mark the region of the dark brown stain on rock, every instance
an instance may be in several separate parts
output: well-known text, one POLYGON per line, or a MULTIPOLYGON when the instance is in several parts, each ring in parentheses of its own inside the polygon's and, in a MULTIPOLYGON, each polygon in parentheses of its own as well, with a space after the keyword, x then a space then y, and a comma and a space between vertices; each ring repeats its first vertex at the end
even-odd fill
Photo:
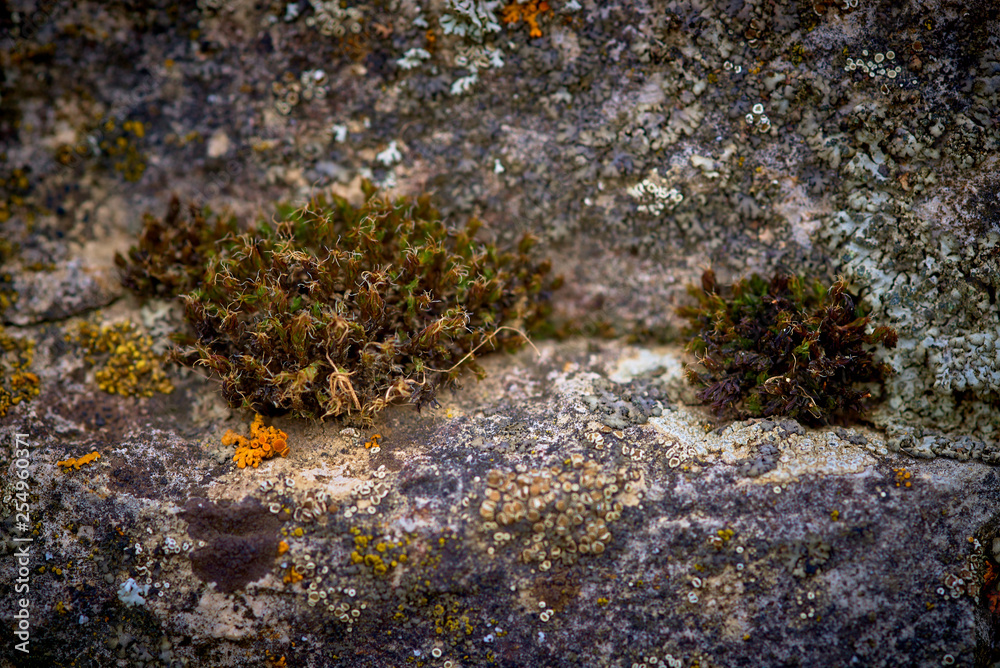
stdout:
POLYGON ((188 532, 192 539, 205 541, 206 546, 191 552, 192 571, 203 581, 216 583, 222 593, 231 593, 267 575, 273 568, 280 540, 279 531, 282 522, 257 500, 248 497, 239 503, 222 501, 217 504, 203 498, 191 498, 180 516, 189 523, 188 532))

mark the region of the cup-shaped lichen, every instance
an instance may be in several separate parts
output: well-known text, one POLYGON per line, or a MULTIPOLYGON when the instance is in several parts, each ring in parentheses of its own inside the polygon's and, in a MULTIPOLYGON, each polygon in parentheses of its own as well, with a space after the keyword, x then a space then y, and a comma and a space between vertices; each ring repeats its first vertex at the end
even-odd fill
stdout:
POLYGON ((692 337, 687 348, 696 355, 704 372, 688 367, 688 381, 702 388, 697 395, 720 415, 771 416, 785 415, 817 423, 833 415, 863 412, 870 393, 857 384, 879 382, 893 371, 888 364, 874 360, 874 346, 895 347, 898 334, 886 325, 871 329, 869 318, 848 291, 845 280, 839 279, 828 288, 819 281, 779 274, 768 281, 755 274, 730 286, 718 286, 713 271, 704 272, 701 286, 688 288, 699 304, 678 309, 679 314, 690 322, 686 334, 692 337))
MULTIPOLYGON (((168 248, 169 258, 193 258, 196 266, 178 267, 169 283, 184 284, 183 276, 200 275, 202 284, 182 296, 193 333, 179 337, 173 358, 187 365, 206 368, 221 380, 223 395, 231 405, 267 414, 288 413, 316 419, 347 414, 367 421, 390 403, 406 401, 419 405, 432 401, 438 388, 453 383, 464 367, 481 374, 475 355, 499 347, 513 348, 525 342, 518 330, 529 332, 549 313, 548 294, 559 282, 546 278, 551 265, 531 259, 532 238, 526 235, 515 250, 507 253, 473 239, 480 222, 474 219, 458 231, 445 225, 426 197, 389 201, 366 184, 366 202, 358 208, 339 197, 316 197, 302 208, 280 207, 274 221, 260 221, 242 234, 207 240, 229 227, 209 212, 193 212, 184 237, 193 251, 179 255, 168 248)), ((133 263, 125 263, 124 276, 129 285, 145 287, 166 282, 143 271, 155 266, 164 276, 172 270, 157 259, 158 246, 132 250, 133 263)), ((141 241, 158 241, 157 237, 144 231, 141 241)), ((147 219, 147 229, 161 224, 147 219)))

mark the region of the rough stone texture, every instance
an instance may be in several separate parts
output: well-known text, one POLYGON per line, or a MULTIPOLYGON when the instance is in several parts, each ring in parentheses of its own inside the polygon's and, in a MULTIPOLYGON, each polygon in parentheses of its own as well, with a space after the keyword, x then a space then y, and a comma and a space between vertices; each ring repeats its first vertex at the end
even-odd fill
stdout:
POLYGON ((688 665, 940 665, 950 655, 958 665, 986 665, 996 644, 997 618, 989 609, 976 559, 995 558, 1000 480, 993 468, 978 462, 916 459, 888 451, 884 436, 866 427, 810 430, 791 420, 744 422, 712 428, 702 410, 652 398, 678 379, 662 369, 677 365, 677 349, 642 350, 582 342, 540 345, 540 353, 488 360, 489 378, 447 397, 435 414, 399 407, 386 413, 377 454, 360 443, 370 436, 342 426, 275 420, 290 435, 290 457, 264 462, 259 469, 236 469, 218 443, 225 427, 241 428, 237 417, 196 428, 190 398, 209 389, 194 376, 143 419, 93 429, 90 410, 45 416, 34 403, 16 422, 30 442, 34 514, 40 520, 31 583, 35 607, 33 657, 41 663, 105 665, 122 656, 128 665, 187 660, 190 665, 259 665, 268 652, 295 665, 327 665, 334 655, 344 665, 405 665, 409 657, 456 665, 653 665, 669 656, 688 665), (553 499, 541 508, 538 522, 489 523, 518 493, 507 491, 492 515, 482 509, 499 472, 525 474, 515 485, 530 487, 543 468, 550 470, 569 509, 560 514, 553 499), (571 564, 554 556, 561 516, 583 520, 566 524, 578 547, 590 523, 602 516, 607 533, 601 554, 576 552, 571 564), (127 574, 152 585, 145 607, 124 608, 114 596, 127 574), (103 457, 78 471, 62 472, 53 461, 97 447, 103 457), (573 495, 599 489, 609 511, 596 511, 597 497, 574 512, 573 495), (522 561, 534 535, 543 536, 548 553, 522 561), (649 362, 642 377, 625 380, 643 353, 649 362), (965 568, 974 572, 968 587, 951 582, 965 568), (293 569, 307 577, 295 584, 282 581, 293 569), (625 414, 619 429, 604 426, 625 414), (276 557, 279 539, 290 548, 276 557))
POLYGON ((19 296, 17 301, 6 316, 11 323, 21 326, 43 321, 59 321, 111 303, 122 291, 114 271, 106 266, 96 270, 83 267, 77 260, 73 260, 51 271, 21 274, 14 282, 13 287, 19 296))
POLYGON ((10 333, 34 338, 42 395, 0 419, 4 483, 0 610, 6 621, 14 611, 15 433, 28 433, 32 519, 32 655, 10 657, 10 624, 0 625, 1 659, 21 665, 265 665, 285 655, 289 665, 718 665, 989 665, 999 660, 997 585, 983 581, 997 565, 1000 485, 997 475, 1000 376, 997 155, 1000 142, 1000 8, 989 0, 762 2, 560 2, 538 18, 543 37, 531 37, 526 22, 484 29, 503 3, 407 0, 336 4, 199 0, 196 4, 17 1, 0 4, 0 137, 4 153, 0 235, 19 246, 4 267, 20 299, 2 315, 10 333), (556 314, 592 336, 488 361, 489 378, 448 396, 436 413, 394 409, 371 431, 355 434, 338 423, 275 422, 290 434, 290 457, 236 470, 220 435, 250 421, 222 405, 211 382, 174 370, 175 393, 141 401, 99 394, 81 352, 63 339, 79 317, 140 322, 163 350, 179 312, 165 303, 138 304, 114 283, 113 252, 126 250, 146 210, 162 216, 171 192, 249 217, 328 186, 355 197, 362 175, 400 193, 430 192, 454 221, 476 213, 502 241, 532 229, 566 278, 556 314), (873 319, 900 329, 900 347, 887 358, 898 369, 870 423, 809 430, 793 422, 716 423, 683 384, 673 308, 708 264, 724 279, 777 269, 849 276, 873 310, 873 319), (486 526, 489 471, 521 473, 546 469, 563 485, 598 484, 610 506, 581 513, 580 524, 486 526), (578 543, 590 526, 604 550, 561 565, 551 549, 578 543), (129 577, 150 588, 145 606, 126 607, 115 593, 129 577), (97 449, 102 458, 65 473, 54 462, 97 449), (674 343, 664 349, 600 340, 597 334, 674 343), (361 446, 376 431, 383 436, 378 454, 361 446), (26 186, 9 173, 30 165, 26 186), (326 597, 308 606, 310 585, 326 597), (293 565, 306 579, 286 583, 293 565))

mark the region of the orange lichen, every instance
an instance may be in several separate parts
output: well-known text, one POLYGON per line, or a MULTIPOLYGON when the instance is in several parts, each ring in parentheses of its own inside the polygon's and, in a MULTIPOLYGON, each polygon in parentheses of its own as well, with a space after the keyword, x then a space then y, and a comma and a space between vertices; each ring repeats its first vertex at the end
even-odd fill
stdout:
POLYGON ((245 437, 238 434, 232 430, 228 430, 222 437, 222 444, 225 446, 235 445, 238 447, 247 447, 250 441, 245 437))
POLYGON ((892 469, 895 473, 895 486, 898 487, 902 486, 911 487, 911 473, 904 468, 892 469))
POLYGON ((249 439, 229 429, 222 437, 222 444, 226 446, 235 445, 237 449, 233 459, 239 468, 253 467, 257 468, 262 460, 277 456, 286 456, 289 451, 286 433, 274 427, 264 427, 262 416, 256 415, 250 428, 251 435, 249 439))
POLYGON ((96 452, 91 452, 90 454, 77 458, 69 458, 69 459, 57 462, 57 466, 62 466, 67 468, 67 470, 71 467, 78 471, 82 466, 92 462, 101 457, 100 453, 96 452))
POLYGON ((366 449, 370 449, 374 447, 379 447, 378 439, 383 437, 379 434, 373 434, 368 442, 367 440, 364 445, 366 449))
POLYGON ((279 542, 278 551, 278 555, 281 555, 285 553, 289 550, 289 544, 283 540, 279 542))
POLYGON ((522 4, 515 0, 507 5, 502 11, 502 19, 504 23, 509 24, 516 23, 522 19, 529 25, 529 33, 531 37, 537 38, 542 36, 542 32, 538 24, 538 15, 550 10, 548 3, 544 0, 532 0, 522 4))
POLYGON ((272 448, 275 454, 282 457, 286 456, 289 451, 289 448, 286 441, 283 439, 277 439, 272 444, 272 448))
POLYGON ((284 578, 284 582, 287 584, 293 584, 302 580, 304 576, 296 571, 294 566, 289 569, 288 574, 284 578))
POLYGON ((233 460, 240 469, 248 467, 257 468, 263 458, 260 449, 241 447, 236 450, 233 460))

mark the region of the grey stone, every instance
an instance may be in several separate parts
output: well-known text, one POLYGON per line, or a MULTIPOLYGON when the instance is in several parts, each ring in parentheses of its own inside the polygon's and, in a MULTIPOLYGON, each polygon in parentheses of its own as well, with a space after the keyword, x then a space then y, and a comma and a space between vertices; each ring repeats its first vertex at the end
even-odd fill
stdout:
MULTIPOLYGON (((166 10, 125 3, 57 3, 11 17, 0 129, 5 138, 0 235, 18 245, 3 268, 19 298, 2 316, 16 334, 34 338, 42 394, 0 416, 0 460, 10 463, 17 433, 29 435, 32 521, 39 524, 31 562, 32 658, 40 665, 258 665, 283 652, 289 665, 428 665, 573 666, 732 665, 987 666, 999 660, 995 581, 1000 500, 1000 388, 997 170, 1000 151, 997 14, 991 2, 832 3, 654 2, 552 3, 533 38, 524 22, 500 24, 500 3, 326 3, 287 13, 281 3, 212 0, 166 10), (531 230, 568 284, 552 298, 556 319, 575 331, 613 331, 650 345, 590 339, 538 343, 543 356, 483 357, 488 377, 446 397, 438 412, 392 408, 370 429, 274 419, 289 435, 289 457, 238 470, 220 436, 252 419, 221 404, 212 381, 177 371, 174 394, 139 400, 102 394, 66 333, 75 317, 142 322, 162 351, 174 316, 122 294, 112 256, 133 244, 145 211, 162 216, 170 193, 248 219, 272 214, 276 200, 301 207, 323 182, 356 201, 363 175, 400 194, 430 192, 450 223, 480 215, 486 236, 508 242, 531 230), (894 326, 901 339, 883 358, 896 369, 864 423, 816 428, 787 419, 724 421, 698 405, 680 373, 686 363, 676 306, 709 265, 722 281, 777 270, 849 279, 875 323, 894 326), (541 523, 487 524, 491 488, 516 510, 514 491, 488 487, 497 476, 543 476, 559 477, 558 497, 578 513, 571 516, 548 500, 541 523), (326 93, 284 108, 274 89, 322 68, 326 93), (498 28, 446 35, 441 14, 481 10, 495 15, 498 28), (125 136, 129 159, 100 144, 111 121, 142 121, 143 137, 125 136), (125 610, 115 592, 130 577, 151 590, 145 607, 125 610), (629 193, 647 178, 681 198, 653 207, 629 193), (480 63, 468 91, 451 89, 489 47, 505 65, 480 63), (103 457, 77 471, 55 463, 93 448, 103 457), (432 57, 408 72, 394 63, 416 46, 432 57), (226 158, 207 158, 203 137, 226 136, 226 158), (32 165, 27 187, 8 179, 10 166, 32 165), (387 167, 375 159, 393 141, 403 159, 387 167), (215 508, 210 533, 191 515, 215 508), (384 436, 376 454, 360 445, 376 431, 384 436), (144 168, 138 181, 125 181, 127 161, 144 168), (587 503, 574 485, 601 489, 587 503), (348 128, 344 142, 333 142, 333 126, 348 128)), ((0 546, 5 574, 15 574, 13 519, 7 519, 0 546)), ((0 492, 0 517, 16 518, 17 491, 8 475, 0 492)), ((17 596, 0 596, 0 616, 12 620, 17 596)))

